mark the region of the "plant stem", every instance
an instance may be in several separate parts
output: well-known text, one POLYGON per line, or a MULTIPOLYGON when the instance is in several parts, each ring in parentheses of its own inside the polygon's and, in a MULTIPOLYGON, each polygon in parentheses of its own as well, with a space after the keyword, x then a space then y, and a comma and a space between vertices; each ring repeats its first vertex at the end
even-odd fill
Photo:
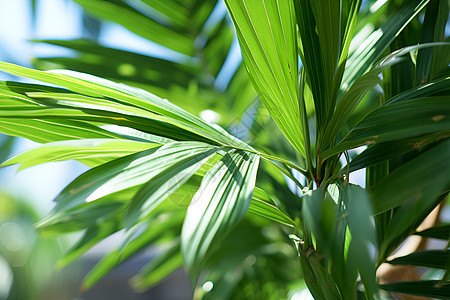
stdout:
POLYGON ((302 78, 303 79, 305 75, 303 68, 302 70, 302 74, 300 80, 299 91, 298 100, 299 98, 301 120, 303 124, 303 131, 305 146, 305 150, 307 165, 307 171, 310 175, 311 178, 313 178, 314 168, 312 164, 311 150, 310 139, 310 134, 308 121, 308 117, 306 112, 306 108, 303 95, 303 91, 304 87, 302 78))

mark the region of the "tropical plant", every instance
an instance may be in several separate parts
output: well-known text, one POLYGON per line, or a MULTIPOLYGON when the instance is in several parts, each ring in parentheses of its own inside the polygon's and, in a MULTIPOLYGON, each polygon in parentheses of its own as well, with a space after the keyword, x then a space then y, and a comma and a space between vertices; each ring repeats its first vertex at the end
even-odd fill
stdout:
POLYGON ((171 58, 161 59, 113 49, 88 41, 40 41, 76 50, 80 57, 40 58, 37 65, 42 68, 54 64, 99 76, 70 71, 39 71, 1 62, 0 70, 51 84, 43 85, 8 82, 1 83, 0 132, 31 139, 44 145, 8 159, 3 165, 20 164, 21 169, 45 162, 75 159, 92 168, 70 183, 56 198, 56 207, 38 226, 43 231, 56 234, 84 230, 84 235, 59 264, 66 265, 103 239, 123 229, 127 233, 123 245, 102 259, 83 281, 87 289, 111 269, 149 245, 159 245, 161 254, 145 266, 132 281, 138 290, 154 285, 183 264, 191 278, 195 298, 284 298, 295 279, 303 278, 314 299, 374 299, 381 290, 441 298, 450 295, 448 249, 418 251, 392 260, 388 257, 411 234, 449 239, 448 224, 417 232, 418 225, 446 198, 450 184, 450 93, 449 44, 444 34, 449 12, 448 1, 430 0, 365 2, 358 0, 322 1, 251 1, 225 0, 241 49, 243 62, 222 93, 214 82, 225 63, 234 36, 225 15, 215 22, 207 17, 214 14, 215 1, 164 1, 75 0, 93 15, 119 23, 131 31, 176 52, 171 58), (376 272, 384 264, 424 266, 444 270, 438 279, 388 283, 377 282, 376 272), (194 115, 208 108, 221 112, 223 126, 242 115, 231 133, 194 115), (350 183, 350 173, 366 168, 366 189, 350 183), (361 146, 368 146, 359 155, 350 150, 361 146), (263 105, 258 107, 251 83, 263 105), (292 262, 298 256, 301 274, 292 262), (278 129, 263 114, 268 111, 278 129), (99 77, 127 83, 116 83, 99 77))

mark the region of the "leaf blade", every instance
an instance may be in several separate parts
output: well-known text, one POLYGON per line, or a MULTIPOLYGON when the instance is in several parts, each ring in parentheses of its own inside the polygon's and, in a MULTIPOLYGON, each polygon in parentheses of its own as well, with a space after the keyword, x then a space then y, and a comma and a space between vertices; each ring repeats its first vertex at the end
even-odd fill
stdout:
POLYGON ((192 282, 195 283, 201 267, 201 263, 213 240, 219 234, 225 231, 238 221, 243 218, 250 204, 256 177, 256 172, 259 161, 259 156, 251 153, 247 154, 233 151, 222 158, 205 176, 199 189, 190 204, 183 225, 181 237, 181 246, 184 263, 190 274, 192 282))
POLYGON ((300 121, 300 112, 298 102, 298 67, 296 41, 293 12, 293 8, 290 2, 284 1, 276 2, 264 0, 260 3, 253 1, 246 1, 226 0, 226 4, 236 29, 243 56, 250 78, 262 101, 281 130, 299 153, 304 156, 303 136, 302 125, 300 121))

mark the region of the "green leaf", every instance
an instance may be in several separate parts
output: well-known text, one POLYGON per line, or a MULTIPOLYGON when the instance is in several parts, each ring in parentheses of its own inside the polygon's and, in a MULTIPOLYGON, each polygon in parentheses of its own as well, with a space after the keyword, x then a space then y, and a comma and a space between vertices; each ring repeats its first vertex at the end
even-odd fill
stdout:
POLYGON ((138 141, 154 143, 155 144, 166 144, 174 141, 174 140, 151 134, 144 132, 131 128, 123 126, 113 125, 102 125, 101 128, 109 132, 119 135, 120 137, 138 141))
MULTIPOLYGON (((449 13, 449 5, 447 1, 430 1, 430 3, 427 7, 425 13, 420 41, 420 43, 434 42, 434 41, 438 42, 443 41, 445 29, 449 13)), ((446 56, 438 54, 439 49, 423 49, 418 51, 416 61, 415 85, 423 84, 431 79, 436 75, 437 71, 443 68, 448 68, 449 60, 441 60, 446 56)))
MULTIPOLYGON (((323 135, 323 144, 318 146, 320 149, 324 149, 325 159, 329 157, 328 153, 338 151, 333 154, 337 154, 341 148, 333 149, 328 149, 328 145, 333 145, 336 139, 338 132, 341 131, 344 125, 349 119, 356 108, 366 93, 376 85, 381 83, 378 75, 385 70, 402 61, 402 56, 406 55, 415 50, 432 47, 443 47, 448 43, 429 43, 415 46, 406 47, 388 55, 379 63, 373 67, 365 74, 357 79, 350 87, 339 102, 327 126, 323 135)), ((412 89, 396 97, 383 105, 389 105, 398 102, 427 96, 437 92, 448 90, 448 86, 445 79, 439 79, 432 83, 412 89)))
MULTIPOLYGON (((63 93, 50 93, 30 92, 26 94, 37 101, 50 107, 54 106, 75 109, 77 110, 82 109, 83 113, 88 114, 84 119, 89 119, 89 115, 93 115, 100 121, 121 124, 138 129, 146 130, 159 135, 170 134, 178 135, 178 139, 184 139, 190 135, 192 139, 202 140, 194 137, 196 134, 203 136, 209 136, 209 140, 215 140, 217 137, 212 136, 210 131, 205 131, 205 128, 200 128, 192 124, 176 121, 170 118, 159 115, 137 107, 123 104, 104 99, 88 97, 77 94, 63 93), (184 136, 179 134, 184 131, 184 136)), ((64 111, 53 109, 56 115, 59 113, 74 113, 74 111, 64 111)), ((36 109, 26 114, 34 114, 36 109)), ((44 113, 47 113, 51 110, 45 110, 44 113)), ((8 112, 15 116, 13 111, 8 112)), ((79 117, 76 114, 72 117, 79 117)))
MULTIPOLYGON (((95 109, 84 109, 84 111, 79 110, 79 104, 74 105, 70 105, 66 108, 49 108, 43 107, 32 109, 22 109, 19 107, 13 107, 0 111, 0 117, 8 120, 17 118, 28 119, 35 119, 64 122, 63 120, 72 121, 76 121, 80 120, 85 123, 91 125, 86 127, 94 132, 92 123, 102 126, 109 125, 113 125, 131 128, 139 131, 143 131, 148 134, 155 134, 163 136, 167 139, 184 140, 194 140, 203 142, 207 142, 218 145, 218 143, 205 138, 181 128, 161 120, 161 117, 152 118, 136 116, 128 114, 122 114, 122 111, 117 110, 111 112, 111 109, 96 104, 95 109)), ((77 139, 76 135, 72 136, 67 134, 65 139, 77 139)), ((107 137, 118 137, 106 131, 107 137)), ((100 138, 92 134, 87 138, 100 138)), ((58 135, 64 135, 64 132, 58 135)))
MULTIPOLYGON (((280 160, 279 159, 276 163, 270 159, 277 160, 277 158, 272 156, 267 156, 263 154, 262 155, 263 159, 271 165, 275 167, 286 176, 290 179, 299 187, 303 188, 303 186, 298 180, 292 173, 292 170, 291 168, 293 164, 292 163, 286 164, 286 161, 280 160)), ((306 174, 306 171, 303 170, 297 167, 296 167, 292 169, 298 170, 300 170, 302 174, 306 174)))
POLYGON ((268 194, 263 190, 257 187, 255 187, 251 203, 248 211, 252 213, 266 218, 271 220, 291 227, 295 227, 295 222, 288 216, 279 209, 273 202, 268 194))
POLYGON ((125 209, 125 203, 135 191, 124 191, 110 195, 100 200, 89 203, 82 203, 73 208, 59 212, 53 212, 48 216, 36 224, 37 227, 43 234, 51 236, 57 234, 64 234, 84 230, 88 228, 94 228, 99 224, 108 222, 108 220, 114 219, 119 222, 121 221, 120 217, 116 220, 118 215, 122 216, 125 209))
POLYGON ((180 3, 176 1, 170 0, 163 1, 155 0, 142 0, 142 1, 161 14, 166 18, 170 20, 176 24, 181 26, 186 24, 189 20, 189 12, 186 7, 180 3))
MULTIPOLYGON (((300 36, 304 53, 301 60, 306 62, 305 67, 313 87, 314 100, 316 105, 316 110, 318 118, 318 126, 319 136, 322 133, 330 117, 334 110, 347 56, 352 34, 352 30, 361 1, 322 1, 309 1, 314 18, 315 26, 305 29, 304 27, 306 20, 298 20, 300 31, 300 36), (319 65, 312 65, 312 61, 309 60, 306 53, 310 54, 317 51, 320 56, 319 65), (314 34, 317 34, 320 47, 318 49, 315 43, 308 44, 308 41, 314 40, 314 34), (318 79, 323 80, 318 87, 314 87, 313 83, 318 79), (321 76, 317 78, 311 78, 312 75, 321 76), (317 89, 324 90, 319 94, 317 89), (311 67, 316 70, 310 71, 311 67)), ((297 18, 308 18, 309 8, 307 1, 296 1, 297 9, 297 18)))
POLYGON ((382 106, 376 109, 363 118, 347 136, 336 146, 323 152, 322 160, 349 149, 364 145, 368 145, 426 134, 439 131, 450 129, 450 113, 449 96, 435 96, 437 97, 420 98, 382 106))
POLYGON ((130 201, 124 217, 124 222, 126 227, 130 227, 152 212, 156 207, 176 190, 184 184, 211 156, 219 150, 213 148, 206 152, 200 153, 195 156, 186 155, 186 159, 181 159, 152 178, 146 183, 142 187, 130 201))
POLYGON ((305 156, 305 151, 303 143, 303 134, 298 101, 298 66, 294 10, 293 5, 288 1, 277 2, 264 0, 260 1, 248 1, 226 0, 226 4, 236 29, 244 61, 253 84, 265 106, 281 130, 293 146, 301 155, 305 156))
POLYGON ((216 78, 223 66, 230 51, 234 37, 234 31, 225 15, 222 21, 218 22, 213 29, 206 34, 208 34, 208 38, 203 49, 203 53, 205 58, 208 62, 208 69, 211 73, 216 78))
POLYGON ((435 280, 423 280, 419 281, 414 281, 398 282, 380 285, 380 288, 387 291, 392 292, 408 294, 426 297, 429 297, 441 299, 448 299, 448 295, 450 294, 450 284, 439 285, 439 281, 435 280))
POLYGON ((90 167, 94 167, 115 159, 121 157, 145 150, 154 147, 161 145, 128 140, 114 139, 83 139, 81 140, 68 140, 48 143, 14 156, 3 163, 0 167, 16 164, 20 164, 18 171, 36 165, 44 163, 74 159, 84 163, 90 167))
POLYGON ((56 120, 34 119, 23 119, 9 118, 0 120, 0 132, 10 135, 27 138, 33 141, 40 143, 67 140, 88 138, 118 138, 118 136, 101 129, 91 123, 69 120, 56 120))
POLYGON ((443 200, 450 185, 450 166, 448 162, 450 153, 450 141, 446 140, 414 158, 396 169, 373 186, 369 190, 375 214, 376 214, 395 208, 395 212, 391 217, 385 228, 385 234, 379 245, 379 255, 378 260, 382 261, 396 248, 407 235, 414 230, 439 203, 443 200))
POLYGON ((367 192, 359 186, 350 184, 342 186, 342 198, 346 206, 346 210, 349 230, 351 234, 351 238, 349 254, 346 260, 354 262, 358 270, 366 292, 366 297, 369 299, 373 299, 373 295, 375 295, 377 290, 375 273, 374 260, 371 256, 370 250, 370 246, 375 243, 375 229, 370 220, 371 211, 370 202, 367 192))
MULTIPOLYGON (((322 89, 324 89, 324 99, 318 99, 318 101, 323 101, 325 108, 324 115, 325 117, 329 116, 334 108, 335 101, 335 97, 332 97, 332 88, 334 84, 337 66, 337 64, 340 58, 340 46, 341 38, 340 34, 341 10, 341 5, 340 1, 309 1, 315 20, 316 27, 313 29, 316 30, 320 46, 319 50, 320 54, 321 71, 323 72, 323 82, 322 89)), ((303 49, 309 46, 303 42, 303 49)), ((320 106, 316 110, 320 116, 320 106)), ((321 122, 317 121, 320 127, 321 122)))
POLYGON ((330 255, 333 246, 332 242, 334 237, 335 228, 337 223, 336 216, 336 212, 337 208, 336 204, 326 191, 322 188, 321 188, 305 193, 302 198, 302 212, 305 228, 314 235, 317 244, 316 249, 320 249, 326 255, 330 255))
MULTIPOLYGON (((434 199, 449 187, 450 169, 450 140, 442 142, 436 146, 413 159, 392 172, 378 183, 375 186, 369 187, 374 213, 374 215, 395 207, 402 206, 408 210, 414 208, 411 205, 427 206, 430 200, 434 199)), ((402 225, 397 228, 403 228, 402 225)), ((409 218, 412 219, 410 214, 409 218)))
POLYGON ((356 80, 348 90, 337 106, 323 133, 323 142, 324 144, 319 147, 326 149, 328 145, 333 144, 339 131, 341 130, 344 125, 348 120, 365 94, 376 85, 382 83, 378 75, 383 69, 376 69, 369 72, 356 80))
MULTIPOLYGON (((405 139, 397 140, 376 144, 369 147, 351 161, 349 167, 349 173, 363 168, 370 167, 389 160, 414 150, 419 149, 437 141, 446 139, 446 138, 450 137, 450 130, 444 130, 428 135, 405 139)), ((341 173, 348 171, 346 166, 341 169, 341 173)))
POLYGON ((409 265, 426 267, 433 268, 445 269, 446 262, 449 257, 449 250, 428 250, 426 251, 414 252, 408 255, 396 258, 386 262, 393 265, 409 265))
POLYGON ((115 22, 123 26, 129 30, 147 39, 178 52, 189 55, 193 54, 193 40, 192 40, 184 34, 179 33, 146 16, 146 15, 133 8, 124 2, 116 0, 101 1, 99 0, 74 0, 90 13, 95 15, 100 18, 115 22))
POLYGON ((304 252, 299 255, 299 259, 302 266, 302 270, 305 277, 305 281, 312 295, 317 299, 341 299, 340 294, 335 282, 332 277, 322 264, 318 256, 317 252, 312 252, 312 254, 307 254, 304 252))
POLYGON ((387 105, 400 102, 411 99, 424 97, 431 96, 438 93, 444 93, 450 91, 450 76, 444 76, 411 89, 404 92, 396 95, 387 101, 386 104, 387 105))
POLYGON ((310 1, 294 1, 295 10, 300 36, 299 50, 303 66, 304 64, 308 81, 307 81, 313 95, 318 120, 319 128, 324 128, 327 109, 325 92, 323 88, 325 85, 325 80, 322 68, 321 57, 321 52, 319 38, 315 30, 316 26, 316 23, 310 1))
MULTIPOLYGON (((323 185, 315 190, 309 191, 302 196, 302 214, 304 225, 304 243, 299 245, 299 250, 300 261, 308 287, 318 299, 340 299, 339 295, 348 295, 348 288, 345 284, 345 280, 351 278, 356 278, 356 268, 355 264, 349 263, 344 267, 343 261, 344 257, 343 247, 346 236, 341 234, 343 228, 345 233, 345 215, 340 215, 339 209, 342 207, 336 204, 340 199, 337 185, 333 184, 333 189, 331 185, 325 190, 323 185), (310 241, 312 236, 316 242, 310 241), (336 265, 341 265, 337 268, 336 269, 336 265)), ((349 280, 350 286, 354 285, 353 280, 349 280)))
POLYGON ((195 284, 198 275, 201 268, 201 263, 207 252, 215 237, 222 234, 244 217, 247 210, 250 205, 256 177, 256 173, 259 162, 259 156, 252 153, 245 153, 238 151, 230 151, 206 174, 199 189, 192 200, 185 217, 181 238, 181 247, 185 266, 189 272, 191 276, 192 283, 195 284))
POLYGON ((202 143, 192 142, 175 142, 156 148, 146 150, 114 160, 85 172, 81 175, 65 188, 55 200, 59 204, 55 207, 55 211, 60 211, 74 206, 80 203, 93 201, 112 193, 145 183, 158 174, 165 171, 179 161, 190 157, 194 157, 202 153, 212 150, 214 147, 202 143))
POLYGON ((188 62, 182 64, 174 62, 122 50, 101 46, 88 40, 35 40, 36 43, 43 43, 63 47, 77 52, 79 56, 74 58, 70 57, 41 57, 33 64, 41 69, 46 66, 45 62, 58 65, 58 67, 95 75, 100 77, 123 82, 133 82, 134 85, 139 84, 154 85, 166 89, 175 84, 187 88, 189 81, 197 76, 198 68, 196 64, 188 62))
POLYGON ((435 226, 425 230, 418 232, 414 233, 417 235, 421 235, 420 236, 433 238, 445 240, 450 240, 450 224, 445 225, 435 226))
MULTIPOLYGON (((7 63, 0 62, 0 70, 14 75, 23 76, 61 86, 86 96, 72 97, 71 101, 62 102, 78 108, 83 107, 89 100, 98 114, 103 108, 109 110, 109 116, 106 120, 97 116, 94 120, 121 125, 120 121, 125 121, 128 127, 130 123, 127 117, 133 119, 128 113, 126 118, 120 115, 111 115, 111 112, 121 113, 137 111, 143 116, 148 118, 148 122, 152 119, 157 122, 152 122, 146 125, 153 125, 156 132, 151 133, 165 136, 163 133, 169 126, 178 139, 189 140, 196 135, 202 135, 214 143, 223 144, 252 150, 248 145, 233 137, 220 127, 209 124, 199 118, 194 116, 168 101, 143 90, 105 80, 91 75, 68 71, 50 72, 38 71, 7 63), (193 132, 188 136, 179 134, 186 130, 193 132), (109 108, 98 105, 97 100, 104 104, 108 104, 109 108), (144 116, 142 111, 148 111, 144 116), (163 124, 159 123, 164 120, 163 124), (88 98, 95 97, 95 99, 88 98)), ((141 130, 146 127, 138 124, 143 122, 135 119, 135 128, 141 130)), ((70 113, 79 116, 85 116, 78 110, 70 113)), ((57 113, 69 113, 67 110, 56 110, 57 113)), ((15 112, 13 111, 5 114, 12 118, 15 112)), ((59 116, 51 110, 51 117, 59 116)), ((105 117, 105 112, 100 114, 105 117)), ((44 94, 39 95, 45 98, 44 94)), ((29 114, 36 114, 36 111, 29 114)))
POLYGON ((62 120, 48 119, 22 119, 11 118, 11 114, 15 108, 18 118, 20 118, 34 110, 39 112, 43 112, 43 107, 39 105, 25 94, 32 91, 61 92, 65 90, 38 85, 9 82, 0 82, 0 110, 4 116, 8 116, 8 119, 4 118, 0 119, 0 131, 6 134, 28 138, 37 142, 45 142, 58 141, 70 139, 93 138, 118 138, 119 136, 102 129, 93 124, 78 120, 77 121, 66 118, 62 120))
POLYGON ((431 0, 412 0, 410 1, 406 1, 402 7, 392 12, 382 26, 371 34, 358 48, 349 58, 347 64, 343 77, 342 89, 346 90, 351 84, 354 81, 366 72, 377 60, 391 43, 414 18, 431 0))

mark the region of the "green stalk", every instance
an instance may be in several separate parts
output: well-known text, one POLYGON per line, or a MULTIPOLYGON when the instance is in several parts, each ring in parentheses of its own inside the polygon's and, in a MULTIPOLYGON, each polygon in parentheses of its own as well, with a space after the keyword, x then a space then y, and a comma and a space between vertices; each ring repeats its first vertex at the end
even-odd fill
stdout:
POLYGON ((304 69, 302 69, 302 74, 300 79, 299 92, 298 99, 299 97, 300 110, 301 116, 301 120, 303 124, 303 132, 305 145, 305 149, 307 165, 307 171, 309 174, 311 178, 313 178, 313 174, 314 168, 312 164, 311 150, 310 141, 310 133, 309 129, 308 118, 304 101, 303 94, 304 86, 303 82, 304 74, 304 69))

